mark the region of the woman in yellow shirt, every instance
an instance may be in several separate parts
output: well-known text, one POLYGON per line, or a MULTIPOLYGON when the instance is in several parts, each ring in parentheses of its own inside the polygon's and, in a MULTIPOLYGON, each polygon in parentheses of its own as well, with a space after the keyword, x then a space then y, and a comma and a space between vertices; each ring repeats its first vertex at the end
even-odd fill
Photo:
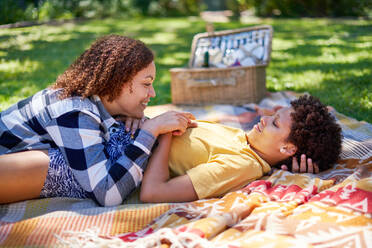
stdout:
POLYGON ((312 159, 315 164, 308 164, 308 172, 312 173, 327 169, 336 162, 341 151, 341 129, 327 109, 319 100, 311 96, 304 96, 291 102, 291 107, 284 107, 278 110, 274 115, 262 117, 259 123, 247 133, 242 130, 215 123, 205 122, 198 122, 198 128, 188 129, 184 135, 172 138, 172 134, 165 134, 160 137, 158 146, 151 157, 142 182, 140 197, 143 202, 171 202, 190 201, 204 198, 221 196, 227 192, 240 188, 270 171, 271 167, 291 163, 293 157, 294 171, 307 171, 302 168, 298 168, 297 159, 302 160, 301 167, 306 167, 303 154, 312 159))

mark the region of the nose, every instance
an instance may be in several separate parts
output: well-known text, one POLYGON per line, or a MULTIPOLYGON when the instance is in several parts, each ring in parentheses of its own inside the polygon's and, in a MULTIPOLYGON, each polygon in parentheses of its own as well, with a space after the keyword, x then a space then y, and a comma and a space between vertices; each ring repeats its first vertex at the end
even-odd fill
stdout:
POLYGON ((265 127, 268 122, 268 118, 270 118, 270 116, 264 116, 262 117, 261 117, 260 121, 263 126, 265 127))
POLYGON ((156 93, 154 88, 151 84, 151 86, 148 93, 149 97, 154 98, 156 95, 156 93))

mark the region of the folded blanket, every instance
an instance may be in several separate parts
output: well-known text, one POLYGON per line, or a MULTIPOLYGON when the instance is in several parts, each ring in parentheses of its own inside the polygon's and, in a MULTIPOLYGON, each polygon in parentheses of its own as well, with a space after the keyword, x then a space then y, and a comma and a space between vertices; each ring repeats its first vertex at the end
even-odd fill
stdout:
MULTIPOLYGON (((138 199, 138 191, 121 206, 105 208, 97 206, 93 201, 67 198, 57 198, 34 200, 0 206, 0 245, 5 246, 50 246, 61 245, 90 246, 153 247, 157 245, 180 247, 256 247, 372 247, 372 124, 358 121, 333 111, 343 130, 344 139, 341 160, 331 169, 316 175, 308 174, 294 174, 276 169, 272 174, 251 183, 240 190, 228 193, 224 197, 177 204, 141 204, 138 199)), ((258 118, 252 110, 252 104, 243 106, 215 105, 200 107, 184 107, 169 105, 148 107, 147 116, 153 116, 170 109, 179 109, 192 112, 200 119, 209 119, 248 130, 258 118)), ((286 105, 299 95, 288 92, 272 93, 261 102, 259 106, 270 107, 277 105, 286 105)))

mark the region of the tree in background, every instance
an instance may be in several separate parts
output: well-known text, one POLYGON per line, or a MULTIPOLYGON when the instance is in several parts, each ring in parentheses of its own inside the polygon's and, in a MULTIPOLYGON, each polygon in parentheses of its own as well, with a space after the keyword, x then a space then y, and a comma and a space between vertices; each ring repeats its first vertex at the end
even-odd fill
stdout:
POLYGON ((89 18, 96 18, 143 15, 144 16, 150 15, 155 16, 178 16, 199 15, 203 8, 202 0, 0 0, 0 24, 11 23, 19 21, 44 21, 54 19, 69 19, 82 17, 89 18))
POLYGON ((11 23, 19 21, 43 21, 53 19, 69 19, 81 17, 88 18, 96 18, 143 15, 160 16, 180 16, 199 15, 200 12, 206 9, 211 10, 218 10, 215 8, 226 8, 231 9, 235 17, 239 17, 240 12, 252 8, 257 16, 270 17, 337 17, 341 16, 360 17, 372 17, 372 0, 158 0, 0 0, 0 24, 11 23))
POLYGON ((204 9, 204 5, 202 4, 203 0, 134 0, 136 8, 139 8, 144 15, 159 16, 181 16, 198 15, 204 9))
POLYGON ((252 8, 254 9, 257 16, 268 17, 276 17, 274 16, 283 17, 367 17, 371 14, 372 6, 372 0, 264 0, 266 1, 258 0, 237 0, 231 2, 236 2, 240 11, 243 11, 252 8))

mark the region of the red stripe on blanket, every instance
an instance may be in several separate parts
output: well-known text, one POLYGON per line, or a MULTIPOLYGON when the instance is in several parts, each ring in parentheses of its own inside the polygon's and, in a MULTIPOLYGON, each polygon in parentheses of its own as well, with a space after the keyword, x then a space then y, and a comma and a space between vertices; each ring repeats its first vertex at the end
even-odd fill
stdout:
POLYGON ((336 192, 329 190, 322 192, 315 196, 310 200, 311 202, 315 201, 319 201, 328 204, 339 207, 345 207, 357 211, 364 213, 372 213, 372 192, 363 190, 362 189, 353 187, 353 185, 347 185, 347 186, 339 188, 336 192))
POLYGON ((175 231, 176 233, 185 232, 196 234, 198 236, 202 238, 205 238, 205 233, 201 230, 196 228, 192 228, 187 226, 182 226, 180 227, 175 229, 175 231))
POLYGON ((133 242, 140 238, 144 237, 154 232, 155 231, 151 228, 146 228, 142 230, 137 232, 132 232, 128 233, 118 236, 118 238, 119 238, 126 242, 133 242))
POLYGON ((269 198, 274 201, 292 201, 294 200, 302 202, 306 202, 312 197, 318 193, 318 189, 315 185, 311 185, 305 188, 301 188, 300 186, 294 184, 288 185, 283 185, 281 184, 273 186, 270 181, 258 180, 251 183, 246 187, 243 190, 249 193, 257 192, 263 194, 269 198))

